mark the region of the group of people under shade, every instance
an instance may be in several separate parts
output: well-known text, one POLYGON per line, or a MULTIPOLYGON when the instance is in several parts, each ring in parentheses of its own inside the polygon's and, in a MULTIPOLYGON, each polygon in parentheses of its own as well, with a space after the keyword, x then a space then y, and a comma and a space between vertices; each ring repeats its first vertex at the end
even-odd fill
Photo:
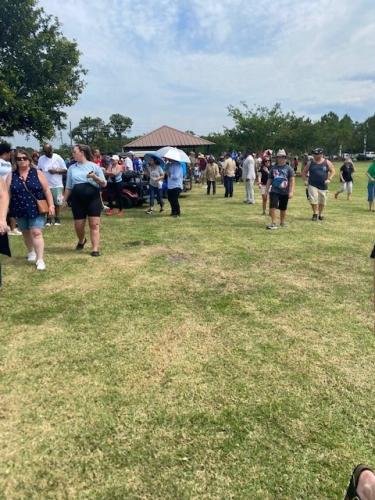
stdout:
MULTIPOLYGON (((9 229, 7 217, 9 216, 16 221, 18 227, 22 234, 27 251, 27 261, 35 264, 37 270, 42 271, 46 269, 44 258, 44 242, 42 230, 47 222, 52 223, 54 218, 56 226, 60 224, 59 213, 60 208, 69 202, 73 215, 75 232, 78 240, 75 247, 77 251, 83 250, 87 242, 85 231, 88 223, 92 248, 91 257, 100 257, 100 224, 103 207, 101 191, 107 184, 114 185, 117 174, 115 161, 106 175, 102 168, 94 162, 91 150, 87 145, 75 145, 72 152, 74 161, 67 170, 64 163, 53 164, 54 154, 50 145, 46 144, 44 150, 41 169, 36 168, 28 152, 18 148, 15 153, 15 169, 8 160, 7 171, 4 167, 0 179, 0 234, 5 235, 9 229), (61 185, 51 186, 51 180, 54 176, 60 178, 61 185), (64 190, 62 178, 66 172, 66 184, 64 190), (42 210, 40 205, 42 200, 46 201, 42 210)), ((180 217, 179 195, 183 186, 183 172, 180 162, 166 158, 164 163, 168 181, 168 197, 171 207, 171 216, 180 217)), ((150 173, 157 169, 157 160, 150 160, 150 173)), ((159 179, 151 174, 156 184, 159 179)), ((155 185, 154 194, 158 195, 155 185)))
MULTIPOLYGON (((45 270, 44 245, 42 230, 47 220, 47 224, 60 225, 59 211, 61 206, 68 202, 71 206, 77 238, 76 250, 82 250, 87 242, 85 231, 87 222, 92 246, 91 256, 96 257, 100 256, 100 224, 103 207, 100 189, 107 186, 111 208, 115 200, 119 216, 123 215, 122 199, 120 185, 122 172, 118 156, 114 155, 106 169, 95 163, 91 149, 85 145, 76 145, 72 152, 74 161, 68 169, 60 156, 53 153, 51 145, 45 144, 43 150, 44 154, 38 160, 38 169, 34 167, 33 160, 25 150, 16 150, 14 170, 1 149, 0 178, 6 181, 4 189, 10 194, 9 215, 16 221, 27 248, 27 261, 36 263, 37 270, 45 270), (37 201, 46 199, 48 206, 46 213, 40 213, 37 201), (62 179, 66 173, 66 184, 64 189, 62 179)), ((262 208, 265 215, 268 198, 271 223, 266 226, 270 231, 286 226, 286 215, 288 204, 295 192, 295 169, 288 164, 286 150, 280 149, 276 155, 276 162, 272 166, 272 156, 268 149, 263 157, 259 168, 255 168, 255 160, 251 153, 246 154, 242 166, 243 178, 245 185, 246 203, 254 204, 254 183, 257 176, 262 200, 262 208), (277 210, 280 210, 280 226, 277 225, 277 210)), ((168 198, 171 208, 171 216, 178 218, 181 214, 179 196, 183 188, 183 170, 180 162, 169 159, 159 159, 153 154, 147 160, 147 172, 149 179, 150 204, 146 214, 153 214, 155 199, 160 204, 160 212, 165 211, 161 187, 165 174, 168 179, 168 198)), ((307 186, 307 195, 313 211, 312 221, 323 220, 329 183, 335 174, 334 165, 324 157, 322 148, 315 148, 310 159, 301 172, 307 186)), ((232 198, 236 164, 228 153, 221 165, 225 189, 224 197, 232 198)), ((345 190, 351 196, 354 167, 349 159, 340 170, 341 189, 336 193, 336 197, 345 190)), ((213 158, 209 158, 205 174, 208 195, 216 193, 216 180, 219 174, 219 168, 213 158)), ((367 170, 368 181, 369 209, 373 210, 375 191, 375 162, 367 170)), ((0 228, 3 233, 8 230, 8 225, 2 218, 0 228)))

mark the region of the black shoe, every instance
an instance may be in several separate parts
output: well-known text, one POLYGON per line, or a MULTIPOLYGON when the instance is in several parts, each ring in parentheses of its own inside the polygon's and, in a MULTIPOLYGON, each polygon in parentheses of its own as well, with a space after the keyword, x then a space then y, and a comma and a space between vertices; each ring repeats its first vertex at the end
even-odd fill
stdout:
POLYGON ((100 256, 100 252, 98 251, 93 251, 89 254, 93 257, 98 257, 100 256))
POLYGON ((76 250, 83 250, 84 247, 87 241, 86 237, 83 242, 83 243, 78 242, 76 246, 76 250))
POLYGON ((164 211, 164 208, 162 207, 161 206, 159 211, 160 213, 164 211))
POLYGON ((324 220, 324 216, 323 215, 319 215, 318 219, 321 221, 324 220))
POLYGON ((59 225, 57 226, 61 225, 61 222, 59 218, 57 217, 55 217, 54 225, 59 225))
POLYGON ((317 221, 318 219, 318 215, 317 214, 313 214, 312 219, 312 221, 317 221))

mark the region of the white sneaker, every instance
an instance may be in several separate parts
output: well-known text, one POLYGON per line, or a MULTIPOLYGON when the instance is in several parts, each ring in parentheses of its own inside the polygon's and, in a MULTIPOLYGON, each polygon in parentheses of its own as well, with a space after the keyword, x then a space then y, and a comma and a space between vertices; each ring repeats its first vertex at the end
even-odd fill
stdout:
POLYGON ((10 230, 8 233, 8 235, 16 235, 14 236, 22 235, 22 232, 20 231, 16 228, 14 230, 10 230))
POLYGON ((42 271, 46 269, 46 266, 44 261, 42 260, 38 260, 36 263, 36 269, 40 271, 42 271))
POLYGON ((36 256, 37 258, 35 251, 32 251, 27 254, 27 261, 30 262, 35 262, 36 260, 36 256))

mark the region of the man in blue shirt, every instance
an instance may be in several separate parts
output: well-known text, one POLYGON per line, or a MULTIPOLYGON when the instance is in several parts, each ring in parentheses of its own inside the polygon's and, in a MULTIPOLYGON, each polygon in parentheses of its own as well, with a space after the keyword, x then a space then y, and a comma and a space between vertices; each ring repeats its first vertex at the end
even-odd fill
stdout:
POLYGON ((168 200, 171 206, 171 216, 175 217, 179 217, 181 215, 180 211, 180 207, 178 198, 183 188, 183 171, 181 163, 176 161, 166 159, 166 170, 168 177, 168 200))

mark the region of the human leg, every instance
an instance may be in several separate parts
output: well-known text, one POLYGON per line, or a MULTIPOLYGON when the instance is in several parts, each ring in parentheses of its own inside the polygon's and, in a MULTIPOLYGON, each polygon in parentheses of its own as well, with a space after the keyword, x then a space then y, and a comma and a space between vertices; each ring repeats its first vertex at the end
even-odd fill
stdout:
POLYGON ((74 226, 78 241, 79 244, 83 244, 85 240, 85 229, 86 219, 80 219, 78 220, 74 220, 74 226))
POLYGON ((211 181, 209 180, 207 180, 207 195, 210 195, 211 185, 211 181))
POLYGON ((228 176, 224 176, 223 180, 224 184, 225 192, 224 196, 227 197, 228 197, 229 193, 228 184, 228 178, 229 180, 228 176))
POLYGON ((89 215, 88 219, 90 231, 90 238, 92 246, 92 250, 95 252, 99 252, 100 234, 100 217, 90 217, 89 215))
POLYGON ((212 183, 212 192, 214 196, 216 193, 216 181, 211 181, 212 183))
POLYGON ((118 210, 118 214, 122 214, 124 206, 122 194, 122 182, 119 182, 115 183, 115 189, 116 203, 118 210))

